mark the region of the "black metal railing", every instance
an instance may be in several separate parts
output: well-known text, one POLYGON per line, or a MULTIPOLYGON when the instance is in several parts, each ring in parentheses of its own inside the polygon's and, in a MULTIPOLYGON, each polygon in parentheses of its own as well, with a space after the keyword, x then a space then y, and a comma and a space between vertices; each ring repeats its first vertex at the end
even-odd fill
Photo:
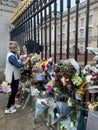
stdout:
MULTIPOLYGON (((29 42, 27 41, 30 41, 31 44, 34 43, 34 49, 31 51, 35 53, 38 49, 39 51, 39 46, 37 46, 40 45, 43 47, 43 51, 41 48, 41 57, 47 59, 48 57, 52 57, 54 58, 54 62, 58 62, 59 60, 63 59, 63 57, 69 58, 70 56, 71 38, 70 34, 71 24, 70 26, 71 18, 73 13, 74 11, 75 18, 75 28, 74 47, 75 47, 74 50, 73 56, 76 61, 77 61, 79 43, 78 43, 79 23, 79 12, 81 9, 81 5, 82 7, 80 0, 75 0, 74 2, 75 6, 73 7, 71 7, 71 0, 33 0, 31 4, 13 23, 13 25, 16 27, 10 32, 11 38, 11 40, 15 40, 18 42, 19 42, 21 49, 24 44, 28 44, 29 42), (63 24, 66 27, 63 29, 63 24), (65 42, 63 39, 65 36, 65 42), (65 31, 63 35, 63 30, 64 30, 65 31), (58 31, 60 35, 58 36, 58 31), (36 43, 38 43, 38 45, 37 45, 36 43), (59 30, 58 28, 59 26, 59 30), (59 37, 59 41, 58 39, 59 37)), ((84 0, 86 1, 82 4, 86 5, 84 7, 86 11, 86 18, 85 16, 86 25, 84 41, 84 45, 83 45, 85 49, 84 52, 84 65, 86 65, 88 60, 88 53, 86 49, 86 48, 88 45, 88 39, 89 21, 90 1, 91 0, 84 0)))

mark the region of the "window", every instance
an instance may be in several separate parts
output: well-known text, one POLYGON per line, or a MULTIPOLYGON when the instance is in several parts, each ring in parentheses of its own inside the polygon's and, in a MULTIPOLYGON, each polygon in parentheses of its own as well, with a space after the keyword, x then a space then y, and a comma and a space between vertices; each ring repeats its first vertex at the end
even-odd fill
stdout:
POLYGON ((65 25, 66 24, 62 25, 62 32, 65 33, 65 25))
MULTIPOLYGON (((65 25, 66 24, 62 25, 62 32, 65 32, 65 25)), ((60 33, 61 26, 58 26, 58 33, 60 33)))
POLYGON ((84 30, 81 30, 80 33, 80 38, 83 38, 84 36, 84 30))
POLYGON ((88 37, 92 37, 92 29, 89 29, 88 37))
POLYGON ((83 52, 83 48, 82 45, 79 49, 79 52, 82 53, 83 52))
POLYGON ((74 30, 76 27, 76 21, 74 21, 74 30))
POLYGON ((92 25, 92 17, 94 16, 90 15, 89 18, 89 25, 92 25))
POLYGON ((60 33, 60 26, 58 26, 57 30, 59 31, 57 31, 59 35, 60 33))
POLYGON ((74 31, 73 34, 73 39, 75 39, 76 33, 76 31, 74 31))
POLYGON ((80 26, 83 27, 84 27, 84 18, 82 18, 80 22, 80 26))

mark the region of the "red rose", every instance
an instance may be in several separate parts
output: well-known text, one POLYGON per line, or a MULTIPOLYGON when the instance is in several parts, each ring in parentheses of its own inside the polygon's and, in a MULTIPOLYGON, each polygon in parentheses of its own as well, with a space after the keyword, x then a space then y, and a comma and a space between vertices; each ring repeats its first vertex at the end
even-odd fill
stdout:
POLYGON ((60 71, 60 67, 56 67, 54 71, 55 71, 55 73, 61 72, 60 71))

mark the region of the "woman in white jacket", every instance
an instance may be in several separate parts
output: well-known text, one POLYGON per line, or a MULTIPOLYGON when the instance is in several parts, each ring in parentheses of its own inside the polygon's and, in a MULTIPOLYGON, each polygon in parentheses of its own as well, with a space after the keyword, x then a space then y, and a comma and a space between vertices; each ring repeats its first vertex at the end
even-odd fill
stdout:
POLYGON ((24 65, 26 65, 30 59, 28 56, 27 58, 23 63, 18 60, 17 54, 19 46, 17 42, 15 41, 10 41, 9 46, 9 50, 10 50, 7 55, 6 62, 5 75, 5 79, 11 86, 11 93, 9 97, 7 107, 5 111, 5 113, 12 113, 16 112, 16 108, 19 108, 20 106, 21 105, 16 105, 15 102, 15 97, 18 90, 19 80, 21 75, 20 74, 20 68, 24 67, 24 65))

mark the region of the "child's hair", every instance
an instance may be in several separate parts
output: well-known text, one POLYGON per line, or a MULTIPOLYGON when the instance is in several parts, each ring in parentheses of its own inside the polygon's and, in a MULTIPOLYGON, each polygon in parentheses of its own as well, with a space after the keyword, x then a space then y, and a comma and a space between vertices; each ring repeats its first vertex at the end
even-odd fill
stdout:
POLYGON ((19 46, 18 43, 19 42, 14 41, 10 41, 9 44, 9 49, 11 50, 19 46))

